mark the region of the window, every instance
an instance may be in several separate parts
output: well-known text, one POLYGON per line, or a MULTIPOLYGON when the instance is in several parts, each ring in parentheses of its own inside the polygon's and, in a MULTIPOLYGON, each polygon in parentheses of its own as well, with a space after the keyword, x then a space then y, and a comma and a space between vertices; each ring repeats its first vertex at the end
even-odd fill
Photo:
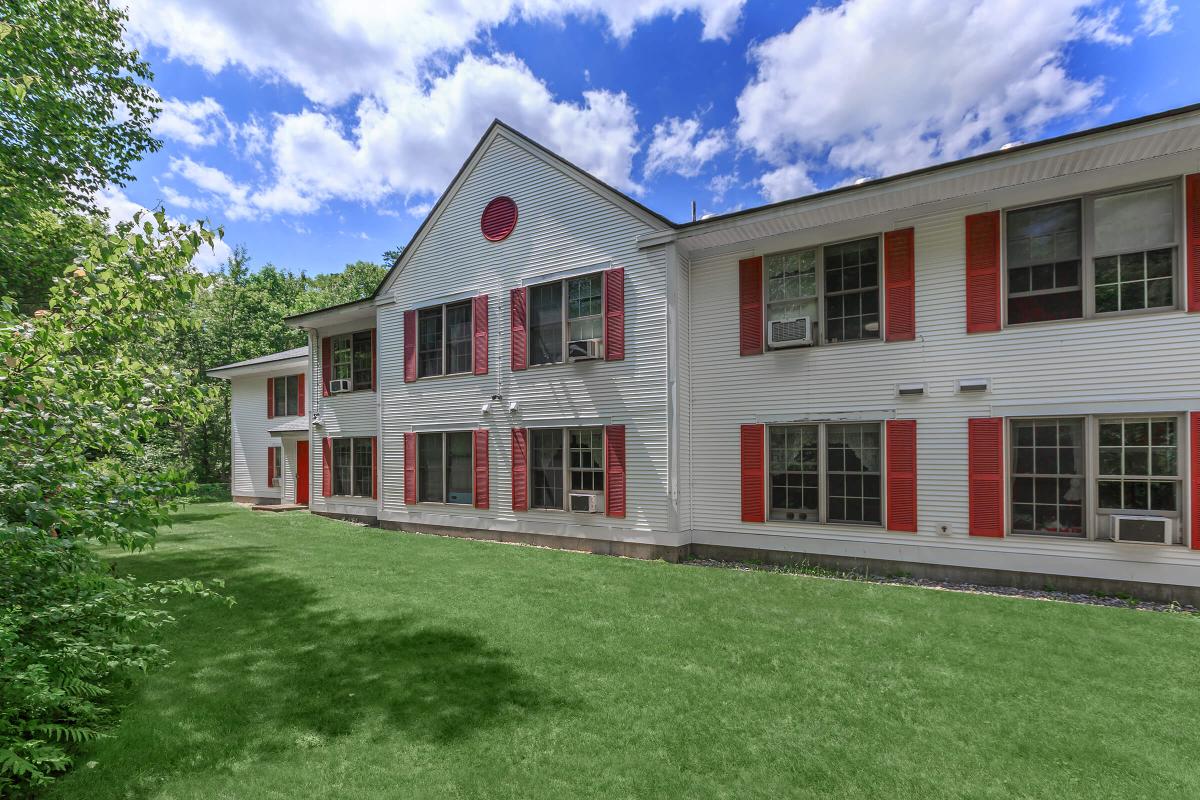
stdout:
POLYGON ((374 376, 373 361, 372 333, 370 330, 332 336, 330 344, 331 352, 331 373, 330 380, 349 380, 354 390, 372 389, 374 376))
POLYGON ((1173 184, 1091 196, 1009 211, 1006 215, 1006 262, 1008 323, 1015 324, 1176 307, 1177 189, 1173 184))
POLYGON ((1179 511, 1180 483, 1177 432, 1177 420, 1172 417, 1159 418, 1103 418, 1099 419, 1098 505, 1101 510, 1166 513, 1179 511))
POLYGON ((466 373, 472 371, 472 305, 471 300, 418 310, 417 319, 417 347, 418 377, 426 377, 466 373))
POLYGON ((272 468, 271 470, 270 479, 268 483, 269 487, 278 487, 281 485, 282 465, 282 447, 273 445, 270 449, 271 453, 272 468))
POLYGON ((869 237, 849 242, 767 255, 764 259, 766 303, 765 321, 768 326, 773 322, 808 317, 827 343, 875 339, 880 338, 880 246, 878 237, 869 237))
POLYGON ((853 523, 877 525, 882 523, 882 426, 878 423, 812 423, 770 426, 768 440, 768 461, 770 476, 770 518, 774 520, 853 523))
POLYGON ((295 416, 299 414, 299 376, 294 375, 283 377, 273 378, 273 412, 275 417, 286 416, 295 416))
POLYGON ((419 433, 417 441, 417 480, 418 502, 426 502, 472 505, 473 501, 473 440, 471 431, 455 432, 419 433))
POLYGON ((563 363, 568 341, 603 339, 603 273, 585 275, 529 287, 528 314, 529 336, 529 360, 531 365, 563 363))
POLYGON ((599 427, 557 429, 530 429, 531 508, 562 510, 566 508, 565 485, 572 492, 588 492, 603 493, 605 486, 604 455, 604 429, 599 427))
POLYGON ((1076 418, 1057 419, 1021 420, 1013 423, 1012 530, 1016 533, 1027 533, 1082 537, 1086 535, 1084 524, 1085 483, 1084 474, 1084 420, 1076 418))
POLYGON ((1179 518, 1181 492, 1179 418, 1172 415, 1150 416, 1045 418, 1017 420, 1011 422, 1012 447, 1011 480, 1011 529, 1013 533, 1100 539, 1110 534, 1110 515, 1124 513, 1179 518))
POLYGON ((373 445, 371 437, 357 437, 332 439, 332 458, 331 489, 333 495, 344 496, 373 497, 373 445))

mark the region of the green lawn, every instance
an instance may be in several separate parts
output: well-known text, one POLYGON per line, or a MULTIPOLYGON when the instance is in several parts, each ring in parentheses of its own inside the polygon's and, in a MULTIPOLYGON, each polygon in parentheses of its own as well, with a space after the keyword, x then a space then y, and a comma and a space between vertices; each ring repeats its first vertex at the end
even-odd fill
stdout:
POLYGON ((88 748, 51 796, 78 798, 641 798, 862 797, 1081 798, 1200 797, 1200 761, 1193 741, 1200 726, 1200 618, 754 572, 700 568, 381 531, 299 514, 255 514, 224 503, 184 510, 153 553, 117 557, 118 569, 146 577, 224 577, 236 607, 195 600, 177 606, 180 625, 166 637, 177 662, 136 685, 115 735, 88 748))

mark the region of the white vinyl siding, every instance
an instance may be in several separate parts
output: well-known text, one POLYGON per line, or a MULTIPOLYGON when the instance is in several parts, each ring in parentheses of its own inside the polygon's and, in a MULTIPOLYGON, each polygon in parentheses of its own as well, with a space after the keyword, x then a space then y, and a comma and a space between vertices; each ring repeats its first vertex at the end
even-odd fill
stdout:
POLYGON ((379 377, 381 386, 383 469, 381 515, 384 519, 438 525, 465 526, 602 539, 666 540, 670 524, 667 418, 667 332, 666 263, 663 249, 638 250, 638 238, 656 228, 521 144, 499 134, 485 149, 414 250, 386 297, 394 302, 379 308, 379 377), (602 426, 606 424, 626 425, 628 507, 625 519, 596 514, 585 517, 547 510, 513 511, 511 507, 511 428, 602 426), (581 277, 612 266, 625 268, 625 360, 558 364, 515 372, 510 369, 510 290, 521 286, 532 287, 556 277, 581 277), (403 382, 403 311, 474 294, 489 295, 489 374, 461 376, 452 381, 403 382), (489 433, 490 508, 403 504, 403 433, 481 428, 489 433), (496 244, 483 239, 478 218, 486 203, 500 194, 514 198, 520 218, 510 238, 496 244))

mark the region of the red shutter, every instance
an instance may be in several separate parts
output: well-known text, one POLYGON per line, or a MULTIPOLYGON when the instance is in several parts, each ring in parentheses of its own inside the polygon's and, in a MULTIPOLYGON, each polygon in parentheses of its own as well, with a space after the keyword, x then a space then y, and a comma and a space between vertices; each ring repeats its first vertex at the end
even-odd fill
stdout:
POLYGON ((529 507, 527 471, 528 467, 527 442, 527 429, 519 428, 513 428, 511 432, 512 440, 512 507, 514 511, 527 511, 529 507))
POLYGON ((330 394, 329 387, 329 383, 331 379, 331 342, 329 337, 323 337, 321 341, 322 356, 321 367, 322 396, 327 398, 330 394))
POLYGON ((417 380, 416 314, 416 310, 406 310, 403 316, 404 382, 413 382, 417 380))
POLYGON ((605 453, 606 515, 610 517, 626 517, 626 494, 625 425, 607 425, 605 429, 604 445, 605 453))
POLYGON ((488 434, 488 430, 483 428, 474 429, 474 507, 480 509, 488 509, 490 505, 490 484, 488 434))
POLYGON ((378 472, 378 445, 377 443, 378 437, 371 437, 372 480, 372 499, 378 499, 379 495, 378 472))
POLYGON ((511 371, 525 370, 527 366, 526 310, 527 292, 526 287, 519 287, 511 290, 510 295, 510 332, 511 354, 511 371))
POLYGON ((1000 211, 992 211, 968 216, 965 221, 966 257, 966 307, 967 333, 974 333, 1001 330, 1001 317, 1000 211))
POLYGON ((1002 537, 1004 533, 1004 489, 1003 418, 970 418, 968 422, 968 466, 969 534, 973 536, 1002 537))
POLYGON ((762 256, 739 261, 740 356, 759 354, 763 352, 763 322, 762 274, 763 262, 762 256))
POLYGON ((297 376, 297 392, 298 396, 297 401, 297 414, 302 417, 305 416, 305 399, 306 395, 305 388, 305 374, 302 373, 297 376))
POLYGON ((886 424, 886 479, 887 529, 896 531, 917 532, 917 420, 906 419, 902 420, 888 420, 886 424))
POLYGON ((371 377, 371 390, 378 390, 376 378, 377 374, 377 329, 373 328, 371 331, 371 356, 372 360, 371 377))
POLYGON ((1186 176, 1186 240, 1185 251, 1188 291, 1188 311, 1200 313, 1200 172, 1186 176))
POLYGON ((479 295, 474 298, 473 305, 473 335, 474 351, 473 355, 475 375, 486 375, 488 371, 489 343, 488 339, 489 331, 488 295, 479 295))
POLYGON ((603 274, 604 355, 606 361, 624 360, 625 326, 624 268, 607 269, 603 274))
POLYGON ((1190 495, 1191 513, 1190 525, 1191 529, 1191 549, 1200 549, 1200 412, 1191 412, 1189 416, 1190 420, 1190 442, 1191 456, 1190 473, 1191 491, 1190 495))
POLYGON ((741 518, 743 522, 765 522, 765 459, 764 454, 765 424, 743 424, 741 428, 741 518))
POLYGON ((403 437, 404 454, 403 475, 404 504, 411 505, 417 503, 416 480, 416 463, 417 435, 413 432, 404 432, 403 437))
POLYGON ((274 378, 267 378, 267 418, 271 420, 274 416, 274 378))
POLYGON ((329 497, 332 493, 332 481, 331 470, 332 466, 331 441, 330 437, 325 437, 322 441, 322 496, 329 497))
POLYGON ((274 467, 274 446, 267 446, 267 455, 268 463, 267 467, 268 487, 273 487, 275 482, 274 467))
POLYGON ((885 277, 885 341, 915 340, 915 265, 914 228, 907 228, 902 230, 889 231, 884 235, 885 277))

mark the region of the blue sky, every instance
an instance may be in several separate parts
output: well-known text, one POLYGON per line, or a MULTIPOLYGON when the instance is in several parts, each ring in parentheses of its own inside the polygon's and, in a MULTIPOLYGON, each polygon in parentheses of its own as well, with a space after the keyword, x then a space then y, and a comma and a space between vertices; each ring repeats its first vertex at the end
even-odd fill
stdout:
POLYGON ((1200 7, 1182 0, 911 0, 851 0, 813 4, 765 0, 416 0, 392 4, 360 0, 130 0, 129 39, 153 65, 165 109, 156 129, 165 146, 138 165, 136 182, 102 197, 115 215, 162 203, 175 217, 206 217, 226 228, 226 244, 207 264, 226 256, 228 245, 245 244, 253 260, 315 275, 405 244, 493 117, 499 117, 671 219, 686 220, 695 199, 701 214, 725 212, 896 172, 1200 101, 1200 7))

